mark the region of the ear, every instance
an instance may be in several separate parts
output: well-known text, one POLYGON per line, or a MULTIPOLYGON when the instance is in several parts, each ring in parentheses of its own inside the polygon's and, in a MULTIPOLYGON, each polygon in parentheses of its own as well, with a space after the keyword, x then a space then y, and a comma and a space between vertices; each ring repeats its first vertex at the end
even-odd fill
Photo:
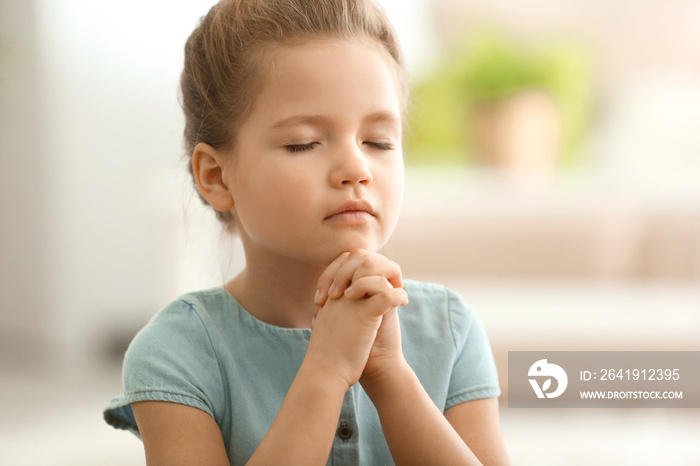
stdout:
POLYGON ((206 143, 200 143, 195 146, 192 157, 192 166, 194 178, 199 192, 210 205, 215 209, 222 212, 231 210, 234 204, 232 193, 230 192, 226 181, 224 177, 224 161, 226 160, 223 154, 206 143))

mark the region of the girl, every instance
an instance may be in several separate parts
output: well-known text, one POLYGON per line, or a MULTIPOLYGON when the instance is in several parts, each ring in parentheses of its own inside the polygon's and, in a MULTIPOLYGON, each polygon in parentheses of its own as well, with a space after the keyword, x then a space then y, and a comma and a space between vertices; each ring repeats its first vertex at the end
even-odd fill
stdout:
POLYGON ((185 137, 193 178, 199 193, 228 227, 240 234, 247 261, 242 272, 222 287, 184 295, 161 311, 134 339, 124 359, 125 395, 114 399, 105 412, 105 419, 116 427, 130 429, 143 439, 148 463, 169 465, 278 464, 504 464, 508 463, 498 421, 497 400, 499 390, 494 362, 482 326, 457 295, 441 286, 403 280, 399 266, 377 253, 394 231, 402 195, 402 118, 406 104, 406 82, 395 38, 382 12, 368 0, 223 0, 209 11, 187 42, 181 85, 186 124, 185 137))

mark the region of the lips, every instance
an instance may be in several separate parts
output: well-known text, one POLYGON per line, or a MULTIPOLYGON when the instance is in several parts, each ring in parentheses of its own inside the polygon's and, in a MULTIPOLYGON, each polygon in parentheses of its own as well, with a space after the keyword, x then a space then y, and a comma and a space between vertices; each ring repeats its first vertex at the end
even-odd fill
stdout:
POLYGON ((352 215, 359 216, 367 216, 368 214, 375 217, 375 213, 374 209, 370 203, 364 200, 350 200, 343 203, 335 209, 324 219, 329 219, 352 215))

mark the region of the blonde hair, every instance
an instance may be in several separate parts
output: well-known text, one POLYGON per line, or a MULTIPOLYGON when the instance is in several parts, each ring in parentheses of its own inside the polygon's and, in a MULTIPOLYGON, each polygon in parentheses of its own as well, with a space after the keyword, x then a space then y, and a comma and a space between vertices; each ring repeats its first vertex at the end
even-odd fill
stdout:
MULTIPOLYGON (((235 148, 237 130, 250 111, 263 74, 266 70, 266 52, 275 45, 299 43, 307 40, 329 38, 376 40, 389 53, 396 65, 397 74, 405 102, 407 94, 407 84, 398 42, 385 13, 370 0, 221 0, 202 19, 185 44, 184 68, 181 77, 181 102, 185 118, 184 140, 187 153, 191 158, 195 145, 202 141, 215 148, 225 150, 235 148)), ((230 212, 216 212, 217 217, 232 230, 233 220, 230 212)))

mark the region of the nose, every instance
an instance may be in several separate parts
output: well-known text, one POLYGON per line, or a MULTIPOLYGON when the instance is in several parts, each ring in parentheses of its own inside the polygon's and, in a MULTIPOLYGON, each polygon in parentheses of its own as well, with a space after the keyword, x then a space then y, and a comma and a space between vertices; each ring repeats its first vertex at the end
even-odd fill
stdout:
POLYGON ((369 165, 368 157, 356 144, 352 144, 352 146, 341 149, 336 154, 331 172, 331 182, 333 186, 338 187, 360 184, 367 185, 371 183, 373 178, 372 172, 369 165))

